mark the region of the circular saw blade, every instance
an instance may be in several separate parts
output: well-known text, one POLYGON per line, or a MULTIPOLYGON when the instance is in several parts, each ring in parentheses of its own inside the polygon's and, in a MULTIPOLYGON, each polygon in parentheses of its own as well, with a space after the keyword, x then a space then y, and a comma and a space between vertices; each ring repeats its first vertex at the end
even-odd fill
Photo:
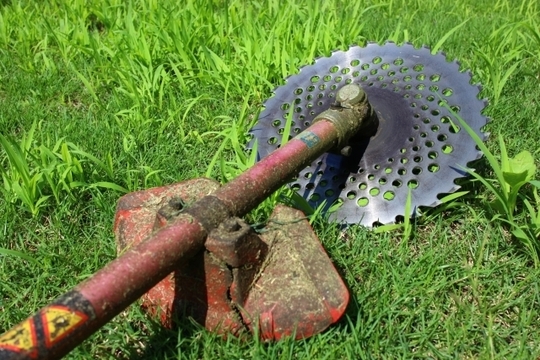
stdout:
POLYGON ((247 148, 256 148, 259 160, 281 145, 283 135, 289 133, 291 137, 308 127, 316 116, 335 102, 336 92, 346 84, 357 83, 364 89, 379 119, 378 131, 368 139, 358 140, 352 144, 352 153, 349 157, 327 152, 305 168, 289 185, 314 207, 324 204, 327 209, 339 202, 339 208, 330 214, 330 219, 350 224, 357 223, 369 226, 394 222, 398 216, 414 215, 419 206, 433 207, 440 203, 439 195, 456 191, 455 179, 466 176, 464 169, 468 163, 479 158, 481 153, 468 133, 463 129, 454 113, 460 117, 483 139, 482 127, 487 123, 487 118, 481 114, 487 102, 478 98, 480 87, 471 83, 471 73, 460 71, 458 61, 448 62, 444 53, 432 55, 429 48, 415 48, 409 44, 399 46, 393 43, 381 45, 371 43, 364 47, 351 47, 348 51, 336 51, 329 57, 317 59, 314 64, 301 68, 299 73, 286 79, 286 84, 274 90, 274 96, 267 100, 256 124, 250 131, 253 137, 247 148), (410 191, 412 201, 411 214, 405 214, 405 204, 410 191))

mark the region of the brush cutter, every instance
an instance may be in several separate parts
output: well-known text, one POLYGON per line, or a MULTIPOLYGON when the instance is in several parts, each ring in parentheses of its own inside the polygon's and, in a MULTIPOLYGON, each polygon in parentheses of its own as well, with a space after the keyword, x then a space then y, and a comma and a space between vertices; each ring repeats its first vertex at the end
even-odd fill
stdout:
POLYGON ((142 306, 168 327, 179 313, 190 316, 212 331, 236 334, 251 332, 265 340, 278 340, 284 337, 305 338, 320 332, 340 319, 347 307, 350 294, 302 212, 282 205, 277 206, 264 228, 255 230, 241 218, 281 186, 287 183, 314 207, 333 208, 330 218, 343 224, 361 224, 369 227, 396 221, 399 217, 416 215, 420 206, 434 206, 440 203, 439 195, 457 190, 455 179, 466 176, 466 164, 482 156, 467 132, 462 129, 464 122, 483 139, 482 128, 488 120, 481 114, 486 102, 478 99, 479 87, 470 83, 471 74, 460 71, 458 62, 448 62, 444 54, 432 54, 429 49, 391 43, 380 45, 370 43, 364 48, 354 47, 317 60, 286 81, 265 104, 257 123, 250 131, 252 138, 247 146, 261 160, 240 176, 223 186, 209 179, 195 179, 168 186, 127 194, 119 200, 114 226, 116 235, 119 257, 78 286, 0 336, 0 359, 49 359, 63 356, 136 300, 142 297, 142 306), (408 196, 412 204, 410 213, 403 213, 408 196))

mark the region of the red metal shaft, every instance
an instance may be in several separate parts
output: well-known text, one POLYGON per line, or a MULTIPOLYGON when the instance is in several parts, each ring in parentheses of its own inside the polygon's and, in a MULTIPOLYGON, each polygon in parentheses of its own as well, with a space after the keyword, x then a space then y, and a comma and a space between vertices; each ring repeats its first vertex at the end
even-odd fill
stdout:
POLYGON ((288 181, 301 170, 319 156, 336 145, 338 140, 334 123, 322 120, 315 123, 306 130, 291 140, 284 146, 278 149, 256 164, 248 170, 215 192, 214 195, 226 204, 233 211, 233 215, 241 217, 259 204, 267 197, 288 181))
POLYGON ((290 179, 317 157, 337 144, 338 134, 334 123, 322 119, 294 138, 235 179, 213 193, 196 202, 182 213, 172 224, 156 232, 141 244, 131 249, 72 290, 7 332, 0 336, 0 359, 56 359, 66 354, 146 292, 173 270, 179 262, 185 260, 203 248, 207 234, 229 216, 243 216, 290 179))

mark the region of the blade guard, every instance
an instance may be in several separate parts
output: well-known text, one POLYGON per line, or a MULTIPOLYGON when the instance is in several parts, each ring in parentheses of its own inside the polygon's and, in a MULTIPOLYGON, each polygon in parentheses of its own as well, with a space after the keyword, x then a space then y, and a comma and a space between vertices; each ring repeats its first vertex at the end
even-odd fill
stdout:
MULTIPOLYGON (((264 229, 258 234, 247 224, 240 219, 230 218, 210 233, 205 244, 206 249, 184 263, 178 265, 176 270, 142 297, 142 305, 148 313, 159 318, 164 326, 171 327, 174 319, 183 314, 190 316, 209 330, 222 334, 231 333, 237 336, 248 330, 265 340, 278 340, 292 335, 296 339, 306 338, 322 331, 340 319, 346 309, 349 298, 348 290, 327 255, 302 212, 278 204, 264 229)), ((183 204, 190 203, 220 187, 216 182, 206 179, 195 179, 172 185, 128 194, 120 199, 115 220, 115 231, 119 253, 145 239, 155 229, 164 225, 181 211, 183 204)))

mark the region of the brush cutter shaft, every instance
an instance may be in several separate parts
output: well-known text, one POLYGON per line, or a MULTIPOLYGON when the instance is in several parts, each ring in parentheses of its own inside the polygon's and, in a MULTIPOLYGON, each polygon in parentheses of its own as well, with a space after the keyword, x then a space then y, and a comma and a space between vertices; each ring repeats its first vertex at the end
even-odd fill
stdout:
MULTIPOLYGON (((4 334, 0 336, 0 360, 11 359, 53 359, 62 357, 141 296, 172 271, 180 263, 202 250, 208 233, 230 216, 243 216, 295 175, 304 167, 322 154, 342 142, 343 124, 336 125, 336 120, 322 117, 317 122, 235 179, 213 193, 194 203, 179 214, 171 224, 153 233, 147 240, 132 248, 72 290, 4 334)), ((363 118, 358 118, 355 125, 349 117, 344 117, 352 132, 356 132, 363 118)), ((345 113, 353 110, 347 109, 345 113)))
POLYGON ((225 186, 186 209, 172 224, 156 232, 144 242, 128 251, 69 292, 10 330, 0 337, 0 359, 53 359, 62 357, 141 296, 172 271, 178 263, 192 256, 202 249, 208 232, 228 217, 244 215, 286 182, 307 164, 332 147, 337 142, 337 134, 332 123, 320 120, 310 128, 264 159, 225 186))

